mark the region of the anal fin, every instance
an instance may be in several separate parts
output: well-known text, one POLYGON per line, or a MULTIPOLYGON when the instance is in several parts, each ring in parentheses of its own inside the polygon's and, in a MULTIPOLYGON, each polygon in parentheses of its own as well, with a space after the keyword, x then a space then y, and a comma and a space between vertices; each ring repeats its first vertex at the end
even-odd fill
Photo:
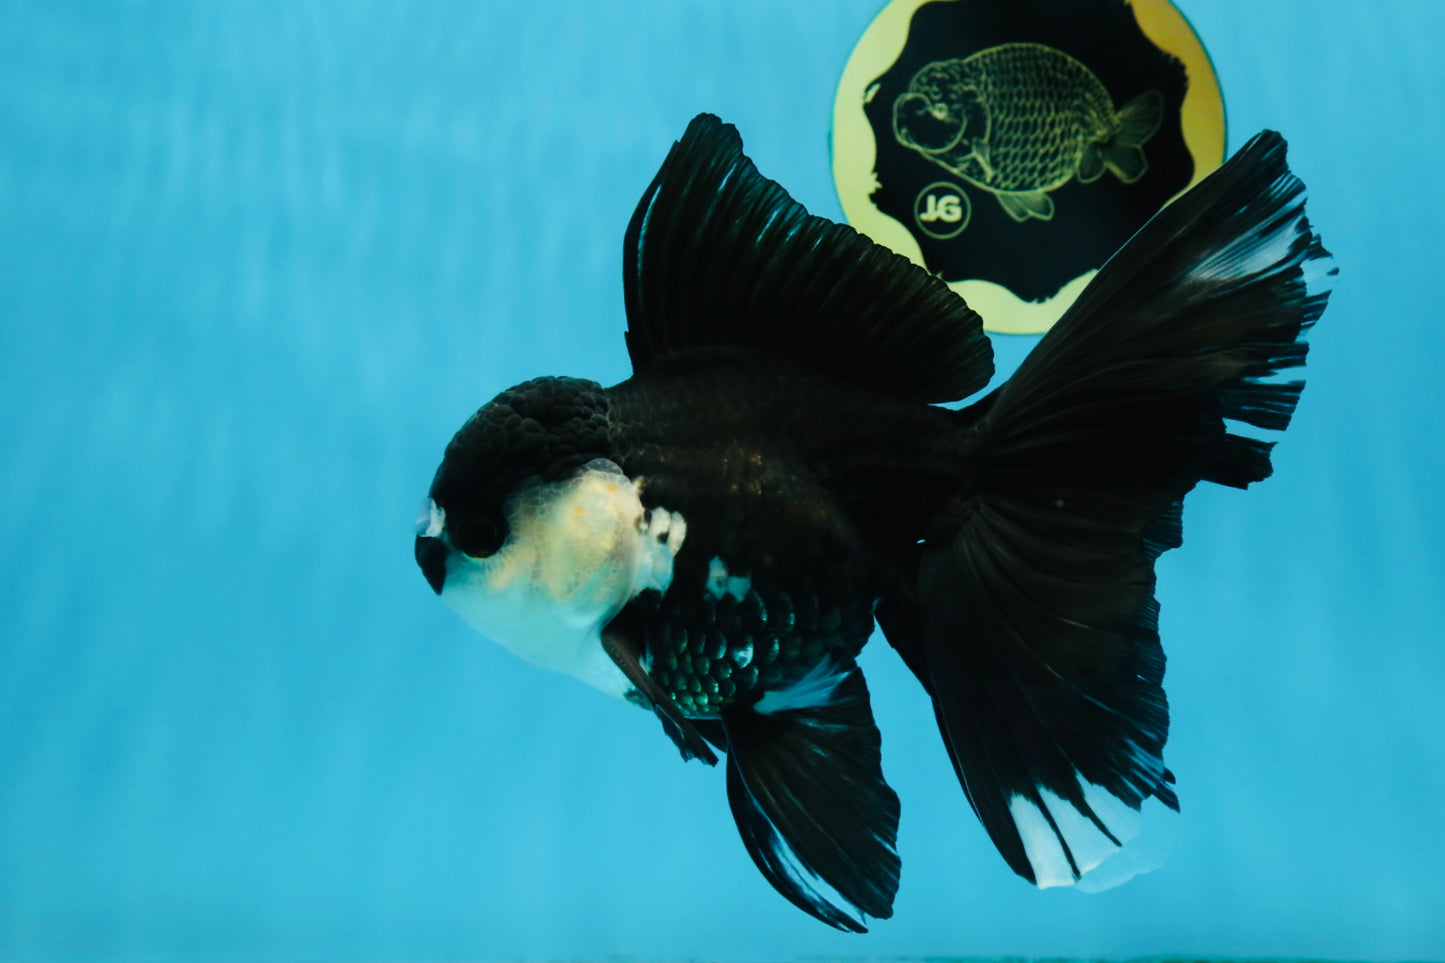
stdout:
POLYGON ((1081 152, 1075 176, 1080 184, 1092 184, 1104 174, 1105 166, 1101 146, 1097 143, 1090 143, 1085 145, 1081 152))
POLYGON ((844 931, 865 932, 864 917, 890 917, 901 865, 895 848, 900 804, 881 773, 880 742, 861 670, 854 668, 821 703, 764 714, 745 709, 725 712, 723 721, 728 743, 728 797, 742 840, 760 871, 785 898, 819 920, 844 931))

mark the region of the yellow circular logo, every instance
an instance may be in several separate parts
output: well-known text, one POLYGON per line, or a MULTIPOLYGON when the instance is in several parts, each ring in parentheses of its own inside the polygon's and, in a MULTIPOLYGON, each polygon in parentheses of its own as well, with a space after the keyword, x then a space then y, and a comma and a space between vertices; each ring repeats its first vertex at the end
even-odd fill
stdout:
POLYGON ((914 221, 918 229, 928 236, 938 240, 946 240, 958 235, 966 228, 971 217, 971 202, 967 194, 960 188, 948 182, 935 182, 926 186, 918 193, 914 206, 914 221))
POLYGON ((1207 55, 1185 18, 1166 0, 892 0, 875 19, 854 49, 837 91, 833 133, 833 173, 846 218, 854 227, 942 277, 982 315, 989 331, 1018 333, 1043 332, 1057 320, 1108 257, 1157 210, 1222 163, 1225 139, 1223 102, 1207 55))

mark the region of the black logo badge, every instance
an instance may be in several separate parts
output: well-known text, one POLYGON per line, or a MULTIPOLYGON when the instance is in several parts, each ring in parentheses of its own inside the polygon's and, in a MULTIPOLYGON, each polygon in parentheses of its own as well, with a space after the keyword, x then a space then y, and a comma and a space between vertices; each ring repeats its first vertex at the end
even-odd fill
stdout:
POLYGON ((1159 0, 893 0, 860 40, 839 89, 835 118, 834 168, 844 208, 853 226, 920 262, 966 297, 994 331, 1040 331, 1052 324, 1107 258, 1159 208, 1222 161, 1223 108, 1206 55, 1176 9, 1159 0))

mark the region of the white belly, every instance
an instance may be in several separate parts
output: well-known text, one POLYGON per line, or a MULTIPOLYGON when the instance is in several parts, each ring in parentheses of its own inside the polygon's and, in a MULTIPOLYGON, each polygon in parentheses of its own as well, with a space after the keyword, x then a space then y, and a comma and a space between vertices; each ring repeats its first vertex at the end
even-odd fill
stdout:
POLYGON ((535 665, 569 674, 610 695, 622 697, 632 686, 601 647, 600 631, 636 594, 648 589, 664 590, 671 583, 673 558, 682 545, 686 528, 680 516, 665 512, 645 513, 639 497, 640 486, 609 462, 596 461, 568 481, 532 488, 508 505, 509 535, 499 552, 488 558, 478 560, 454 551, 441 599, 478 631, 535 665))

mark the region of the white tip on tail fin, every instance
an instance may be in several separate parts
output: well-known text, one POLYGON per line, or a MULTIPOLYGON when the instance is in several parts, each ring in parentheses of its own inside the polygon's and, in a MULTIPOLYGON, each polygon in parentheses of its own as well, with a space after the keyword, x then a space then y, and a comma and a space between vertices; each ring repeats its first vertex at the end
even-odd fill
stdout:
POLYGON ((1121 885, 1137 875, 1157 869, 1165 863, 1177 830, 1177 814, 1152 797, 1137 811, 1099 786, 1077 777, 1086 802, 1114 839, 1074 806, 1044 786, 1036 787, 1039 803, 1019 793, 1009 799, 1009 811, 1023 841, 1024 848, 1039 888, 1074 887, 1083 892, 1099 892, 1121 885))

